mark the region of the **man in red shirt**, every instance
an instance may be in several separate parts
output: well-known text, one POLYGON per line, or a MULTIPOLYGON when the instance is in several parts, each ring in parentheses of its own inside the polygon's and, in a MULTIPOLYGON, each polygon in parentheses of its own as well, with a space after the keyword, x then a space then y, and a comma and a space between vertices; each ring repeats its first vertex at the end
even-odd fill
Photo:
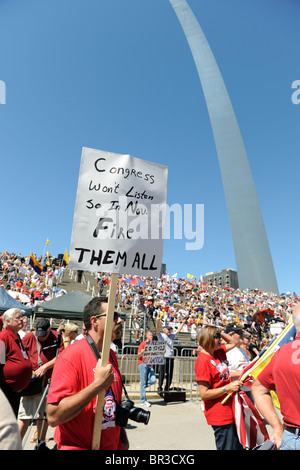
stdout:
MULTIPOLYGON (((106 367, 101 365, 101 361, 97 359, 91 346, 95 345, 101 356, 105 327, 105 320, 107 313, 107 297, 96 297, 86 305, 83 314, 83 321, 87 331, 87 337, 74 343, 58 356, 53 372, 47 400, 47 415, 50 426, 56 427, 54 437, 58 450, 90 450, 92 446, 94 423, 97 398, 100 391, 105 390, 100 450, 115 450, 128 449, 129 445, 125 429, 116 424, 117 405, 121 403, 122 391, 122 378, 119 370, 115 353, 111 349, 109 363, 106 367)), ((117 312, 114 319, 115 323, 119 320, 117 312)))
POLYGON ((32 365, 20 338, 18 332, 23 326, 22 314, 20 309, 13 308, 6 311, 3 315, 3 321, 4 329, 0 333, 0 386, 12 407, 15 414, 17 417, 21 395, 18 393, 29 385, 32 375, 32 365))
POLYGON ((258 376, 251 389, 257 408, 273 429, 270 439, 274 442, 277 448, 283 450, 300 450, 300 412, 299 408, 300 396, 300 303, 294 308, 293 315, 293 320, 296 332, 296 336, 294 340, 282 346, 274 355, 269 363, 258 376), (272 390, 276 392, 280 405, 280 409, 283 419, 283 425, 274 408, 271 393, 272 390))
POLYGON ((46 411, 46 400, 40 403, 45 389, 51 377, 57 354, 62 352, 64 348, 62 340, 57 331, 51 329, 49 319, 39 319, 36 324, 35 333, 29 332, 25 335, 22 341, 28 356, 31 361, 35 377, 44 377, 43 385, 43 389, 41 393, 35 396, 26 396, 21 399, 18 416, 20 434, 22 439, 27 431, 30 421, 34 417, 39 405, 40 405, 39 415, 41 419, 37 420, 38 440, 37 446, 41 448, 45 446, 45 440, 47 429, 47 423, 42 421, 46 411), (60 339, 60 344, 57 343, 60 339))
POLYGON ((146 342, 151 342, 153 339, 153 331, 148 330, 146 334, 146 340, 141 343, 138 350, 138 365, 140 376, 140 398, 141 404, 147 407, 152 406, 146 399, 146 388, 156 383, 156 378, 154 370, 151 365, 143 363, 143 357, 145 349, 146 342))

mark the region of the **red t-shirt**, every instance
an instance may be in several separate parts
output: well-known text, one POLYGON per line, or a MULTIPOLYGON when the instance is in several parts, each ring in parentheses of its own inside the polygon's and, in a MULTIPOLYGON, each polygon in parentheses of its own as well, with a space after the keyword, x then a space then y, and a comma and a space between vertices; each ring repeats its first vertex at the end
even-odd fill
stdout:
POLYGON ((280 408, 284 423, 288 426, 295 427, 300 427, 300 411, 299 407, 300 399, 300 335, 298 332, 294 341, 282 346, 274 355, 269 363, 257 377, 259 382, 268 389, 276 391, 280 405, 280 408))
MULTIPOLYGON (((47 403, 59 403, 62 398, 73 395, 89 385, 94 379, 94 371, 96 366, 97 360, 90 346, 85 338, 84 338, 72 344, 59 355, 55 363, 48 395, 47 399, 47 403)), ((76 417, 70 421, 56 427, 54 437, 58 450, 89 450, 91 449, 97 398, 96 396, 89 405, 76 417)), ((106 391, 104 402, 104 407, 100 450, 118 450, 122 449, 122 444, 120 440, 120 432, 121 428, 115 424, 116 412, 114 397, 119 405, 122 397, 122 383, 115 353, 111 349, 110 354, 110 361, 113 365, 114 381, 111 387, 113 396, 110 389, 106 391)))
MULTIPOLYGON (((138 349, 138 353, 140 353, 142 349, 145 349, 146 340, 142 342, 141 342, 138 349)), ((142 363, 143 359, 143 354, 138 360, 138 365, 142 363)))
MULTIPOLYGON (((213 356, 200 352, 196 361, 195 367, 196 381, 200 381, 207 382, 210 389, 219 388, 231 382, 231 379, 227 363, 225 346, 222 346, 219 350, 215 351, 213 356)), ((235 421, 232 412, 232 398, 229 398, 223 406, 221 402, 226 397, 224 395, 212 400, 204 400, 204 413, 208 424, 218 426, 229 424, 235 421)))
MULTIPOLYGON (((37 339, 40 345, 40 358, 43 364, 44 364, 55 358, 57 349, 56 342, 59 333, 51 329, 48 338, 44 341, 40 341, 36 338, 33 332, 29 332, 24 336, 22 341, 29 357, 32 363, 32 366, 34 371, 39 368, 38 361, 38 356, 37 339)), ((52 374, 52 369, 49 369, 45 375, 45 385, 52 374)), ((62 341, 58 352, 61 353, 64 349, 63 342, 62 341)))
POLYGON ((26 353, 25 349, 19 336, 14 334, 9 328, 6 328, 0 332, 0 340, 5 348, 6 361, 4 365, 0 364, 0 383, 4 383, 16 391, 24 390, 29 384, 32 376, 32 364, 26 353))

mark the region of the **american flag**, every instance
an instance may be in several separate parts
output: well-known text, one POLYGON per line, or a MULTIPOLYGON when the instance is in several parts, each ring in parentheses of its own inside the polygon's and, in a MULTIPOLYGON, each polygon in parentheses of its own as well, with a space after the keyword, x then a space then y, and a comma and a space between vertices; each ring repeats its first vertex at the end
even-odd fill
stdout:
POLYGON ((232 402, 232 408, 239 440, 242 446, 247 449, 252 449, 257 445, 264 443, 269 437, 265 424, 259 413, 249 398, 244 392, 240 390, 234 394, 232 402))
POLYGON ((239 380, 244 381, 251 376, 252 380, 257 378, 259 374, 266 366, 271 360, 275 352, 282 346, 294 340, 295 338, 296 332, 294 324, 291 321, 285 328, 263 351, 261 351, 260 355, 251 362, 243 371, 239 380))
MULTIPOLYGON (((261 444, 268 439, 268 433, 264 423, 259 413, 247 395, 241 390, 235 393, 232 402, 233 412, 235 419, 237 431, 241 444, 246 448, 251 449, 257 445, 261 444)), ((274 354, 280 347, 289 342, 294 340, 296 333, 295 327, 293 323, 289 323, 279 336, 256 358, 245 368, 239 379, 247 386, 250 387, 259 374, 271 360, 274 354)), ((272 397, 274 402, 276 395, 272 397)))
MULTIPOLYGON (((296 332, 294 324, 291 321, 285 328, 265 349, 244 368, 239 378, 244 384, 250 388, 253 382, 258 376, 259 374, 266 366, 271 360, 275 352, 282 346, 294 340, 295 338, 296 332)), ((222 402, 223 405, 234 392, 230 392, 224 399, 222 402)))

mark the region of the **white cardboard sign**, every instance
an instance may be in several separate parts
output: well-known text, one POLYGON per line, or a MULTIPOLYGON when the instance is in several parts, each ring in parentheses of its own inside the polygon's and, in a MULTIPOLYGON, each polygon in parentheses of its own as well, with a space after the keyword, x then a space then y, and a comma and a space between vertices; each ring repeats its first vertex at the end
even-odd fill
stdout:
POLYGON ((165 360, 164 353, 165 355, 165 342, 155 341, 149 341, 151 342, 146 342, 145 347, 145 349, 143 355, 143 361, 141 361, 145 364, 151 365, 158 364, 164 364, 165 360))
POLYGON ((87 271, 91 271, 150 276, 159 276, 161 270, 166 204, 167 180, 168 169, 164 166, 136 158, 129 155, 122 155, 83 147, 74 216, 70 255, 69 268, 87 271))

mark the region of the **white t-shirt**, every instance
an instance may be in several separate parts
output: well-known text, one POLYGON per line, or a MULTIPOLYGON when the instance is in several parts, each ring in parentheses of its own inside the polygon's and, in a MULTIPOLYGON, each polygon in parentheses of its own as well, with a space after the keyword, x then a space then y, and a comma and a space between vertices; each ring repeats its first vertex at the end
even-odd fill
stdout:
POLYGON ((170 357, 174 356, 174 347, 173 343, 176 335, 174 334, 170 334, 169 336, 164 333, 160 332, 159 335, 158 340, 160 341, 164 341, 165 343, 166 351, 165 353, 165 357, 170 357))
POLYGON ((238 347, 236 347, 226 353, 227 359, 229 364, 228 365, 229 371, 238 370, 243 370, 249 362, 249 358, 244 354, 242 349, 238 347))

